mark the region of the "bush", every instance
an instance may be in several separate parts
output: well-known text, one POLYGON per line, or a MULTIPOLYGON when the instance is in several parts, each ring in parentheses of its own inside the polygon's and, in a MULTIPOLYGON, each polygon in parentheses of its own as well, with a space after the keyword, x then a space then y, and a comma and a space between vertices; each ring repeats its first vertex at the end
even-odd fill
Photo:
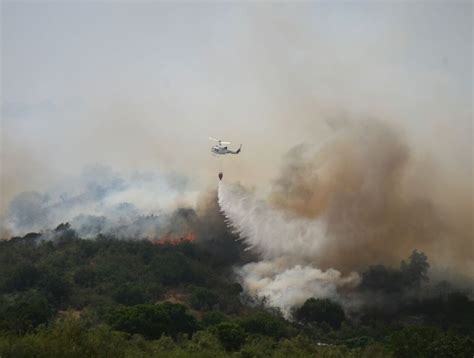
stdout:
POLYGON ((146 294, 142 288, 136 285, 125 284, 118 288, 113 295, 113 298, 117 303, 130 306, 139 304, 146 303, 148 299, 146 294))
POLYGON ((124 307, 113 311, 109 316, 109 321, 113 328, 130 333, 137 333, 142 335, 147 338, 152 339, 160 338, 164 334, 176 338, 179 333, 191 334, 197 330, 197 320, 186 312, 186 307, 182 305, 169 303, 155 305, 143 304, 130 307, 124 307))
POLYGON ((74 282, 78 285, 84 287, 93 287, 96 283, 97 274, 96 273, 94 269, 89 267, 82 267, 75 272, 74 277, 74 282))
POLYGON ((450 333, 445 333, 438 328, 434 327, 418 326, 411 326, 403 329, 391 335, 390 340, 390 347, 396 357, 403 358, 426 358, 430 357, 463 358, 471 358, 474 351, 474 340, 469 337, 457 336, 450 333))
POLYGON ((222 348, 216 336, 208 331, 197 331, 193 336, 186 348, 190 353, 194 353, 198 351, 222 351, 222 348))
POLYGON ((218 338, 223 347, 228 351, 238 351, 244 342, 246 337, 245 332, 238 324, 231 322, 223 322, 215 327, 215 331, 218 338))
POLYGON ((194 289, 191 295, 190 300, 190 304, 194 309, 201 310, 207 310, 212 309, 213 306, 217 304, 218 300, 217 296, 213 291, 201 287, 199 287, 194 289))
POLYGON ((120 357, 144 355, 139 347, 135 346, 133 342, 127 341, 125 334, 113 331, 107 325, 101 325, 90 328, 81 320, 68 315, 65 318, 57 321, 49 328, 44 328, 40 329, 34 334, 27 335, 22 337, 12 336, 0 338, 0 357, 42 357, 46 358, 53 357, 120 357))
POLYGON ((272 338, 268 337, 256 336, 248 338, 246 343, 241 347, 240 355, 244 358, 265 358, 270 357, 273 355, 276 342, 272 338))
POLYGON ((360 289, 368 291, 373 291, 387 293, 399 293, 403 290, 403 286, 404 280, 402 273, 398 270, 387 268, 382 265, 374 265, 369 267, 366 271, 362 273, 362 279, 360 285, 360 289))
POLYGON ((212 311, 207 313, 203 316, 202 323, 205 327, 208 327, 217 325, 227 320, 228 320, 227 316, 221 312, 219 311, 212 311))
POLYGON ((303 304, 304 305, 295 311, 295 318, 299 321, 306 323, 316 322, 319 323, 326 323, 335 328, 340 328, 342 322, 346 320, 345 314, 341 306, 337 303, 328 299, 322 299, 310 298, 303 304))
POLYGON ((6 328, 19 334, 23 334, 42 323, 46 323, 52 314, 49 304, 45 296, 36 290, 30 290, 21 294, 11 303, 3 307, 0 313, 0 319, 3 321, 6 328))
POLYGON ((255 314, 244 317, 240 320, 240 325, 247 333, 260 335, 272 337, 278 339, 290 336, 289 323, 280 317, 278 317, 266 312, 260 312, 255 314))
POLYGON ((43 276, 38 284, 38 286, 44 294, 48 297, 50 301, 57 305, 66 300, 70 296, 71 288, 69 282, 62 276, 58 274, 54 273, 48 273, 43 276))
POLYGON ((40 278, 40 273, 38 269, 29 263, 20 264, 15 267, 8 273, 8 277, 4 284, 3 290, 9 292, 7 291, 24 290, 33 287, 40 278))
POLYGON ((171 285, 176 284, 182 282, 189 282, 191 274, 190 271, 189 264, 183 255, 179 253, 168 253, 155 259, 155 260, 152 264, 152 268, 155 274, 159 280, 163 285, 171 285))

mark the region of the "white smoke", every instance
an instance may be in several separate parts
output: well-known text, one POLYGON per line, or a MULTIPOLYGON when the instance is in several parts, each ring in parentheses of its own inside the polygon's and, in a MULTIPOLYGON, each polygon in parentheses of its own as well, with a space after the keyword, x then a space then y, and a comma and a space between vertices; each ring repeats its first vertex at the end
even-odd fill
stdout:
POLYGON ((249 247, 255 250, 265 258, 275 258, 283 255, 300 256, 314 256, 325 240, 325 229, 323 221, 295 217, 286 212, 272 208, 240 185, 227 185, 220 181, 219 192, 219 204, 225 216, 230 222, 232 226, 249 247))
POLYGON ((319 250, 327 239, 326 230, 323 217, 315 219, 299 218, 284 211, 273 208, 240 185, 220 182, 219 187, 219 205, 229 224, 246 244, 261 255, 262 261, 247 264, 236 270, 242 281, 244 290, 251 296, 262 300, 269 306, 279 308, 285 317, 290 317, 292 308, 303 304, 305 300, 311 297, 326 298, 331 298, 344 303, 338 292, 341 287, 354 286, 359 282, 359 275, 354 272, 345 277, 338 271, 333 268, 323 271, 314 266, 317 262, 319 250))
POLYGON ((198 194, 190 189, 185 177, 174 174, 165 174, 157 172, 141 173, 118 173, 103 165, 86 168, 78 177, 71 177, 43 192, 30 191, 18 194, 11 202, 2 224, 10 235, 22 236, 29 232, 46 232, 62 223, 69 222, 70 226, 81 238, 93 238, 100 234, 113 236, 119 238, 145 238, 154 239, 165 235, 173 224, 170 218, 174 210, 184 206, 192 206, 198 194))

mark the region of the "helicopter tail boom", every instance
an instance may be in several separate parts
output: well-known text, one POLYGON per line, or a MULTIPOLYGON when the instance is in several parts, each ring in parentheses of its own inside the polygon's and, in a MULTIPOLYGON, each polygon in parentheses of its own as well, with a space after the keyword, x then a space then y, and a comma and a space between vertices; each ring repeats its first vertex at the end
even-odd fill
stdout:
POLYGON ((240 147, 235 151, 228 150, 229 153, 234 154, 239 154, 241 151, 242 145, 240 145, 240 147))

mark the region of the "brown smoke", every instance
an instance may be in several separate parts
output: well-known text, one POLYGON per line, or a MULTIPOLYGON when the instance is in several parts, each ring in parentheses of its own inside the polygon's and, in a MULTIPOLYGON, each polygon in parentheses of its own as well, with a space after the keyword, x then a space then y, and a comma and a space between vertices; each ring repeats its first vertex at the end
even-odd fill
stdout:
MULTIPOLYGON (((300 146, 289 152, 279 177, 275 182, 271 197, 272 203, 297 215, 310 218, 323 217, 328 224, 327 233, 330 240, 323 248, 317 264, 323 268, 335 267, 343 271, 358 270, 375 263, 395 264, 415 248, 424 251, 435 263, 463 269, 472 268, 474 252, 472 230, 456 215, 456 222, 443 213, 443 207, 424 194, 430 191, 429 186, 435 179, 418 170, 401 133, 384 122, 373 120, 356 122, 337 122, 335 137, 315 150, 306 146, 300 146)), ((472 205, 457 204, 459 211, 472 210, 472 205)), ((464 217, 471 217, 464 212, 464 217)))

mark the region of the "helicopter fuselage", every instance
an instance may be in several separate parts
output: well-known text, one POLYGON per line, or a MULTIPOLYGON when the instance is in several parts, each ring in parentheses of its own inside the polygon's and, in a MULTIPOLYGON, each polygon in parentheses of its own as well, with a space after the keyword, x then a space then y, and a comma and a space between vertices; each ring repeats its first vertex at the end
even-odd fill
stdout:
POLYGON ((211 152, 215 154, 223 155, 226 154, 237 154, 240 152, 241 148, 240 148, 235 151, 229 150, 227 146, 216 145, 211 148, 211 152))
POLYGON ((227 147, 217 145, 212 147, 211 151, 216 154, 226 154, 228 151, 227 147))

